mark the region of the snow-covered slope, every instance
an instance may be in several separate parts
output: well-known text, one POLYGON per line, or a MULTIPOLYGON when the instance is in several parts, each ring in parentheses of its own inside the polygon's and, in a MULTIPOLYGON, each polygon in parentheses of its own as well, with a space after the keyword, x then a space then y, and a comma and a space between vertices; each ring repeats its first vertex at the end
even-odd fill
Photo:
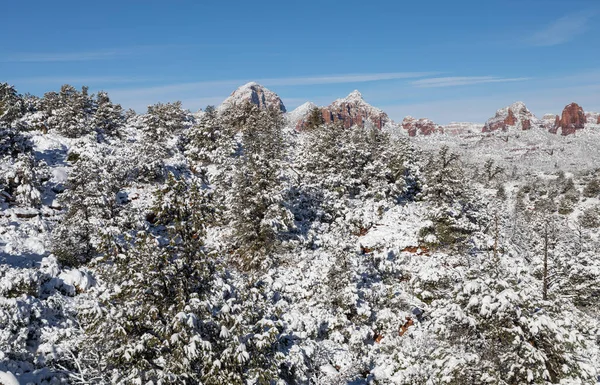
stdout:
POLYGON ((222 112, 231 108, 238 107, 248 102, 257 105, 260 109, 270 108, 274 108, 286 113, 286 109, 282 101, 278 95, 265 87, 255 82, 250 82, 238 88, 226 99, 222 103, 217 109, 222 112))
POLYGON ((300 121, 306 119, 309 113, 315 108, 317 108, 317 105, 311 102, 306 102, 293 110, 293 111, 286 113, 286 120, 288 125, 291 126, 296 127, 300 121))

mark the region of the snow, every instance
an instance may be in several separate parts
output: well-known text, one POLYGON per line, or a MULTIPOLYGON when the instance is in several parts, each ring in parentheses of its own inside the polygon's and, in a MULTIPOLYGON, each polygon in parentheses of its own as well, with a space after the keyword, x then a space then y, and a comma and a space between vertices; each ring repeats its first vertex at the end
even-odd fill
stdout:
POLYGON ((311 102, 306 102, 290 112, 286 113, 286 118, 288 125, 294 127, 297 123, 303 119, 315 108, 318 106, 311 102))
POLYGON ((20 385, 19 381, 17 379, 12 373, 0 371, 0 383, 4 385, 20 385))

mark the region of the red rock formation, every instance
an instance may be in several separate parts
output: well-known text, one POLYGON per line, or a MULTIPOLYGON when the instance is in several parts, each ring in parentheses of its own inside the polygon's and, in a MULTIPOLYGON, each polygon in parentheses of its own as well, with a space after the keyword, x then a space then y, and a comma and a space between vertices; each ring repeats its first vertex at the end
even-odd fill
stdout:
POLYGON ((532 128, 534 124, 539 124, 538 120, 526 107, 524 103, 520 102, 517 102, 509 106, 501 109, 497 111, 494 117, 489 119, 483 127, 482 132, 506 131, 513 127, 522 130, 528 130, 532 128))
POLYGON ((597 120, 597 124, 600 125, 600 115, 597 120))
POLYGON ((561 135, 565 136, 568 135, 573 134, 579 129, 583 129, 585 125, 586 121, 586 117, 584 111, 579 105, 575 103, 571 103, 565 107, 560 118, 557 117, 555 124, 554 131, 556 133, 560 127, 561 131, 561 135))
POLYGON ((340 122, 346 129, 356 125, 362 127, 368 122, 380 129, 390 120, 386 113, 379 109, 373 107, 364 101, 360 92, 354 91, 345 98, 337 100, 330 105, 321 109, 324 122, 327 124, 340 122))
POLYGON ((410 116, 404 118, 402 124, 402 128, 408 131, 409 136, 413 137, 417 135, 430 135, 434 133, 443 133, 443 127, 426 118, 416 119, 410 116))

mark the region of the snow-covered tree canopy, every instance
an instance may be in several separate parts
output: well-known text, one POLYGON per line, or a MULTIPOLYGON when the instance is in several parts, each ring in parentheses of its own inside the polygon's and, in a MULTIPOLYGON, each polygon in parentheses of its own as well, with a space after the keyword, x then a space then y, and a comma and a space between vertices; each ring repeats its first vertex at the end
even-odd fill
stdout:
MULTIPOLYGON (((179 102, 152 104, 145 113, 126 112, 103 91, 94 95, 67 85, 42 97, 20 95, 11 85, 1 83, 0 94, 0 383, 45 384, 291 384, 596 384, 600 371, 600 166, 573 159, 576 168, 562 170, 537 166, 526 158, 500 156, 496 146, 482 152, 481 142, 497 139, 492 132, 475 143, 444 134, 431 139, 399 137, 391 126, 326 124, 320 109, 312 107, 301 130, 275 97, 250 84, 257 99, 241 100, 235 92, 226 105, 191 114, 179 102)), ((588 149, 587 137, 572 137, 588 149)))

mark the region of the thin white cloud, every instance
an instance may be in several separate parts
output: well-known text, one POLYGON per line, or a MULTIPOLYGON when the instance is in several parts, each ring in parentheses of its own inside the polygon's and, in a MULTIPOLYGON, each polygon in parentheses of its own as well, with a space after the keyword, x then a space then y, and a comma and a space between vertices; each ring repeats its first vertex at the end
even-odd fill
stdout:
MULTIPOLYGON (((427 72, 398 72, 394 73, 351 74, 335 75, 329 75, 306 77, 290 77, 257 79, 253 80, 267 87, 276 86, 324 85, 325 84, 332 84, 355 83, 416 78, 434 75, 437 73, 427 72)), ((252 79, 240 79, 236 80, 224 80, 193 82, 182 83, 131 89, 116 90, 115 92, 126 94, 130 96, 141 94, 161 94, 175 92, 183 92, 201 89, 221 87, 237 87, 249 82, 252 79)))
POLYGON ((438 87, 448 87, 480 84, 493 83, 518 82, 529 80, 530 78, 523 77, 515 78, 506 78, 490 76, 473 76, 469 77, 442 77, 430 78, 413 81, 410 83, 414 86, 423 88, 438 87))
POLYGON ((92 51, 70 52, 21 52, 5 54, 0 58, 0 62, 37 62, 41 63, 48 62, 69 62, 88 61, 107 60, 123 56, 153 52, 165 49, 184 49, 194 47, 198 47, 201 45, 187 45, 167 44, 165 45, 143 45, 126 47, 120 48, 102 49, 92 51))
POLYGON ((59 53, 55 52, 35 53, 20 53, 10 54, 0 61, 4 62, 64 62, 83 61, 102 60, 112 58, 124 52, 116 50, 103 50, 99 51, 77 52, 59 53))
POLYGON ((14 84, 18 87, 23 84, 43 84, 48 85, 79 84, 84 85, 117 84, 136 83, 152 81, 152 78, 146 78, 119 76, 79 76, 81 77, 73 76, 49 76, 45 77, 34 77, 9 79, 10 83, 14 84))
POLYGON ((528 40, 531 45, 538 46, 552 46, 562 44, 570 41, 579 35, 583 33, 588 29, 590 20, 595 16, 595 12, 579 12, 566 15, 548 25, 544 28, 534 33, 528 40))
POLYGON ((404 79, 416 78, 434 75, 437 73, 427 72, 396 72, 394 73, 353 74, 333 75, 306 77, 269 78, 258 80, 259 83, 272 86, 286 86, 309 85, 336 84, 347 83, 372 82, 375 81, 404 79))

